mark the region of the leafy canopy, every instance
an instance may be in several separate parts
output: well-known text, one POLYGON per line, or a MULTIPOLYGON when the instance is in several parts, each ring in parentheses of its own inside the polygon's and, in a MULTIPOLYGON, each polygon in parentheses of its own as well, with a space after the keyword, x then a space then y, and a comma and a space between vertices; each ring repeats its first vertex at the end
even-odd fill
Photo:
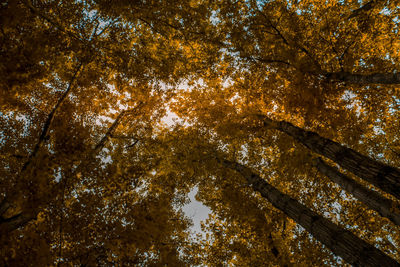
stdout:
MULTIPOLYGON (((400 167, 400 95, 398 73, 400 66, 399 5, 398 1, 302 1, 209 0, 191 1, 118 1, 98 0, 76 1, 21 1, 4 1, 0 8, 0 128, 0 212, 1 256, 3 265, 118 265, 179 266, 338 265, 345 264, 295 223, 253 191, 239 174, 220 165, 216 159, 221 156, 245 164, 258 172, 268 182, 313 210, 360 237, 399 261, 400 228, 367 208, 313 167, 312 159, 317 155, 286 134, 264 127, 256 115, 263 114, 276 121, 284 120, 333 140, 389 165, 400 167), (207 238, 190 235, 190 221, 180 209, 187 201, 187 194, 195 186, 199 187, 198 199, 213 211, 203 226, 207 238), (176 124, 164 123, 169 111, 180 117, 176 124)), ((347 172, 352 178, 367 186, 365 182, 347 172)), ((398 201, 377 189, 380 194, 398 201)))

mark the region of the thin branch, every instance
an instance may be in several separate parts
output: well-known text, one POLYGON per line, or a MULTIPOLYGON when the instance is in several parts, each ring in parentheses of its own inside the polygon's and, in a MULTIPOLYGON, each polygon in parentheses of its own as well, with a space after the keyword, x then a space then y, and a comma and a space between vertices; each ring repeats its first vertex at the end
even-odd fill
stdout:
MULTIPOLYGON (((63 94, 59 99, 54 107, 47 117, 41 133, 37 142, 32 152, 28 157, 27 161, 23 165, 21 169, 20 177, 24 172, 30 165, 37 154, 40 148, 47 138, 48 132, 56 112, 63 102, 65 98, 69 95, 73 87, 73 83, 74 83, 84 63, 80 63, 72 77, 66 90, 63 94)), ((4 214, 11 206, 9 200, 9 196, 5 196, 0 205, 0 216, 4 214)), ((35 216, 26 216, 21 213, 20 220, 22 225, 27 223, 34 218, 38 214, 34 212, 35 216)), ((11 229, 16 229, 20 227, 20 226, 15 227, 11 227, 11 229)))
POLYGON ((94 37, 98 37, 100 36, 113 25, 120 19, 118 18, 117 18, 113 20, 108 23, 99 33, 94 35, 94 37))
POLYGON ((76 79, 78 74, 80 71, 83 65, 83 63, 81 62, 72 77, 66 90, 63 94, 59 99, 54 107, 47 117, 47 118, 44 124, 42 131, 36 144, 32 152, 29 156, 27 161, 26 161, 22 167, 21 172, 21 173, 24 172, 31 163, 33 158, 36 156, 41 146, 45 140, 54 117, 56 112, 65 99, 69 94, 70 93, 73 86, 72 86, 76 79))
POLYGON ((97 152, 98 151, 102 149, 109 138, 113 136, 113 133, 118 126, 123 117, 127 114, 137 111, 137 109, 144 103, 140 102, 136 107, 130 110, 125 110, 120 113, 109 128, 105 134, 94 148, 93 151, 97 152))
POLYGON ((125 146, 125 149, 133 147, 139 142, 139 140, 135 140, 131 145, 125 146))
POLYGON ((110 135, 110 138, 121 139, 134 139, 136 140, 137 138, 132 136, 128 136, 116 135, 112 135, 114 134, 110 135))
POLYGON ((167 37, 164 35, 166 34, 162 32, 154 27, 151 23, 144 19, 140 17, 138 19, 148 26, 149 27, 150 27, 152 31, 159 34, 164 37, 167 37))
POLYGON ((136 107, 129 110, 125 110, 120 113, 109 128, 108 129, 107 131, 101 139, 93 149, 93 152, 97 152, 102 149, 110 137, 112 137, 115 130, 118 126, 123 117, 127 114, 132 113, 137 111, 139 107, 143 105, 143 102, 139 102, 136 106, 136 107))
POLYGON ((52 19, 36 9, 33 5, 31 1, 32 0, 25 0, 21 2, 27 7, 28 7, 31 12, 49 23, 54 26, 62 32, 77 40, 85 43, 85 41, 81 39, 81 38, 75 35, 75 33, 70 30, 68 30, 66 29, 57 22, 52 19))
POLYGON ((124 115, 125 115, 125 111, 122 111, 117 117, 109 128, 105 134, 97 144, 94 148, 93 150, 96 151, 100 150, 104 146, 106 142, 111 136, 115 129, 119 124, 119 123, 124 115))
MULTIPOLYGON (((267 17, 267 15, 262 12, 258 10, 258 14, 259 12, 266 20, 269 24, 275 31, 282 40, 287 46, 291 47, 288 40, 278 28, 278 26, 273 24, 271 20, 267 17)), ((307 49, 294 40, 292 40, 295 47, 305 53, 312 61, 317 68, 321 70, 322 69, 319 63, 318 62, 307 49)))
POLYGON ((271 28, 272 27, 274 29, 278 36, 280 36, 283 41, 286 45, 290 46, 289 42, 287 40, 280 31, 277 27, 278 26, 273 25, 272 21, 268 18, 266 14, 264 14, 264 12, 257 10, 259 14, 260 14, 265 18, 271 28))
POLYGON ((290 63, 283 60, 275 59, 269 59, 258 57, 253 59, 255 59, 255 60, 260 62, 269 64, 270 63, 279 63, 284 64, 288 66, 292 67, 292 65, 290 63))

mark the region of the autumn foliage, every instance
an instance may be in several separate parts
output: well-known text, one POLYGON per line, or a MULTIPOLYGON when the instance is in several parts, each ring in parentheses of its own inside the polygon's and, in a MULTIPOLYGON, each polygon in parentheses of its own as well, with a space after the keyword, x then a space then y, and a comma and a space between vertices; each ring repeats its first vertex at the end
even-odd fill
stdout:
POLYGON ((379 266, 400 266, 400 1, 320 1, 192 0, 188 1, 100 0, 68 1, 54 0, 8 0, 0 3, 0 266, 379 266), (213 211, 202 224, 203 232, 197 236, 191 232, 191 221, 182 209, 194 187, 198 192, 196 198, 213 211))

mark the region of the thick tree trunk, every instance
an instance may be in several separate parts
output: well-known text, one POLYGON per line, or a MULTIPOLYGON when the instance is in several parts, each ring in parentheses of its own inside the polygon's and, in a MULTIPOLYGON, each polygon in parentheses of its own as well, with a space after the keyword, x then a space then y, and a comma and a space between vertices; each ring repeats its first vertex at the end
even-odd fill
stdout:
POLYGON ((335 224, 309 209, 289 196, 282 193, 274 187, 269 184, 258 175, 254 173, 247 167, 239 163, 226 160, 220 160, 223 165, 238 172, 243 175, 254 190, 258 192, 275 207, 283 212, 307 230, 312 235, 335 254, 354 266, 400 266, 400 264, 373 246, 362 240, 347 230, 341 228, 335 224))
POLYGON ((355 151, 329 139, 322 137, 314 132, 305 130, 285 121, 276 122, 263 115, 258 115, 264 122, 264 126, 278 130, 291 136, 297 141, 301 143, 314 152, 330 159, 339 164, 342 168, 347 170, 384 191, 400 199, 400 170, 380 162, 355 151))
POLYGON ((361 14, 362 13, 366 12, 370 10, 376 6, 378 3, 383 1, 379 0, 371 0, 364 5, 357 9, 352 11, 352 14, 347 18, 349 19, 353 18, 361 14))
POLYGON ((385 73, 363 74, 354 74, 347 72, 337 72, 335 73, 330 73, 326 74, 326 77, 331 80, 335 80, 342 81, 350 83, 359 84, 400 84, 400 73, 385 73))
POLYGON ((384 197, 380 195, 380 194, 365 187, 340 172, 335 168, 328 165, 321 159, 319 158, 314 161, 315 165, 320 172, 324 174, 333 182, 339 185, 341 188, 350 193, 357 199, 363 203, 371 209, 376 211, 382 216, 387 218, 396 224, 400 226, 400 213, 395 209, 396 203, 391 200, 384 197))

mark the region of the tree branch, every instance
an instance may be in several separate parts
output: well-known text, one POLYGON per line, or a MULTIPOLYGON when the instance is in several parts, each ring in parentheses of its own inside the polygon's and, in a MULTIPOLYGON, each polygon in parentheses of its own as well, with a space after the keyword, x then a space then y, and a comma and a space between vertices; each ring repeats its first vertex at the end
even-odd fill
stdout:
POLYGON ((27 161, 24 164, 21 169, 21 173, 23 173, 31 163, 33 158, 35 157, 44 141, 45 141, 51 124, 55 115, 56 112, 65 99, 69 94, 70 93, 73 86, 72 86, 76 79, 78 74, 81 69, 83 65, 83 63, 81 62, 74 73, 65 92, 63 94, 59 99, 54 107, 47 117, 40 135, 38 140, 32 152, 29 156, 27 161))
POLYGON ((237 162, 217 158, 217 161, 224 166, 237 172, 243 176, 247 181, 250 187, 255 191, 259 192, 263 198, 270 202, 273 206, 284 213, 300 225, 335 254, 341 257, 349 263, 355 266, 400 266, 397 262, 370 244, 359 238, 351 232, 340 227, 302 204, 288 195, 284 194, 261 178, 257 173, 253 172, 250 168, 237 162))
MULTIPOLYGON (((38 140, 33 149, 33 150, 28 157, 27 161, 22 165, 21 171, 19 175, 20 176, 25 172, 30 165, 37 154, 40 148, 45 141, 50 127, 56 112, 63 102, 65 98, 69 95, 73 87, 73 84, 77 77, 77 76, 83 65, 84 64, 80 63, 73 75, 66 90, 63 94, 58 100, 56 104, 51 111, 47 117, 40 135, 38 140)), ((0 205, 0 216, 4 214, 11 206, 9 196, 5 196, 0 205)))
POLYGON ((374 0, 372 0, 370 1, 361 7, 355 10, 353 10, 351 14, 348 18, 349 19, 351 19, 359 15, 364 12, 366 12, 370 10, 376 6, 376 4, 380 1, 374 0))
POLYGON ((329 80, 334 80, 346 82, 356 84, 400 84, 400 73, 385 73, 363 74, 355 74, 348 72, 337 72, 333 73, 329 73, 325 74, 325 77, 329 80))
MULTIPOLYGON (((258 14, 259 12, 266 20, 270 26, 274 29, 277 34, 287 46, 292 47, 294 46, 290 45, 289 40, 285 38, 283 34, 278 28, 278 26, 273 24, 271 20, 267 17, 267 15, 262 12, 258 10, 258 14)), ((320 70, 322 69, 320 64, 318 62, 307 49, 294 40, 292 40, 295 48, 299 49, 307 55, 307 57, 309 57, 315 66, 320 70)))
POLYGON ((382 216, 387 218, 400 227, 400 213, 396 211, 395 207, 397 207, 396 203, 389 199, 384 197, 376 191, 373 191, 363 186, 349 177, 343 174, 336 168, 329 165, 324 161, 320 158, 316 158, 313 162, 314 166, 318 169, 318 171, 326 176, 334 183, 340 186, 344 190, 351 194, 357 199, 364 204, 369 208, 376 211, 382 216))
POLYGON ((65 28, 51 18, 47 16, 35 8, 32 3, 31 0, 26 0, 22 1, 22 2, 31 12, 49 23, 54 26, 62 32, 79 41, 84 43, 86 42, 79 37, 75 35, 75 33, 70 30, 65 29, 65 28))
POLYGON ((140 102, 136 107, 130 110, 125 110, 120 113, 109 128, 105 134, 94 148, 93 151, 96 152, 97 152, 102 149, 109 138, 112 137, 113 133, 119 124, 125 114, 132 113, 132 112, 137 111, 137 109, 144 103, 140 102))

